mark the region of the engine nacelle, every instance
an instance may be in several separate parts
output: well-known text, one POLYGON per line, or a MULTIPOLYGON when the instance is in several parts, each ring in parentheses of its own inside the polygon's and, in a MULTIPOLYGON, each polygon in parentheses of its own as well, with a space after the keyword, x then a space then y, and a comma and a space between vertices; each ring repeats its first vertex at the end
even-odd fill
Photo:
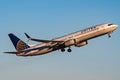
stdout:
POLYGON ((83 41, 83 42, 76 43, 75 46, 78 47, 84 46, 88 44, 88 42, 87 41, 83 41))

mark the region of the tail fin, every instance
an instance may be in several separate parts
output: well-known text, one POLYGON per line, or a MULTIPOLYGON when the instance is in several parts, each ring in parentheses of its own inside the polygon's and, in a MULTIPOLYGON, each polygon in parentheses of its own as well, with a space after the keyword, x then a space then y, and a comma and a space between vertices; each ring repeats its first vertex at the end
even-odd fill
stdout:
POLYGON ((31 47, 24 42, 14 35, 14 34, 11 33, 7 35, 10 37, 10 38, 13 44, 17 51, 20 51, 28 48, 31 47))

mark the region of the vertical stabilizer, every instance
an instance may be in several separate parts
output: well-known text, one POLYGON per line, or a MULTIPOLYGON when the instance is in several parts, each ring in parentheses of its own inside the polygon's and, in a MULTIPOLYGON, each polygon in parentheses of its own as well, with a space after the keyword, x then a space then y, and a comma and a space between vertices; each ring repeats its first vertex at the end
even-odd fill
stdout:
POLYGON ((28 48, 31 47, 24 42, 14 35, 14 34, 11 33, 7 35, 10 37, 10 38, 13 44, 17 51, 20 51, 28 48))

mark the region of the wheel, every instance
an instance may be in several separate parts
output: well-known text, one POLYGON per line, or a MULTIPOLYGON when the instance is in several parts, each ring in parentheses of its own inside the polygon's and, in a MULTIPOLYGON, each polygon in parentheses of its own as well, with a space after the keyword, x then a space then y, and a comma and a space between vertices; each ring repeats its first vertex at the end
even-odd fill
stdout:
POLYGON ((70 52, 73 50, 69 49, 66 51, 70 52))
POLYGON ((61 52, 64 52, 66 50, 63 48, 62 47, 61 52))
POLYGON ((111 36, 109 33, 108 35, 109 39, 111 36))

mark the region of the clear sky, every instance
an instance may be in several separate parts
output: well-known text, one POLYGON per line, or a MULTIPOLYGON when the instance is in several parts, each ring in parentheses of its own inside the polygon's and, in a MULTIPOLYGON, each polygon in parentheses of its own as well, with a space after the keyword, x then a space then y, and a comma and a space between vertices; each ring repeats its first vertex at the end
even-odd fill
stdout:
MULTIPOLYGON (((55 37, 63 36, 63 35, 89 27, 95 25, 103 23, 113 23, 119 25, 120 25, 120 0, 0 0, 0 35, 1 39, 0 45, 1 43, 0 50, 0 80, 120 80, 120 30, 119 28, 113 33, 111 38, 109 39, 107 35, 88 41, 88 45, 80 48, 72 47, 73 52, 69 53, 67 52, 63 53, 59 51, 52 52, 52 53, 40 56, 30 57, 18 57, 15 55, 4 54, 3 52, 8 51, 15 51, 14 47, 11 42, 7 34, 12 32, 22 39, 25 43, 27 40, 24 34, 24 32, 26 32, 35 38, 46 39, 51 39, 55 37)), ((27 42, 27 43, 31 44, 33 43, 38 44, 34 42, 27 42)))

